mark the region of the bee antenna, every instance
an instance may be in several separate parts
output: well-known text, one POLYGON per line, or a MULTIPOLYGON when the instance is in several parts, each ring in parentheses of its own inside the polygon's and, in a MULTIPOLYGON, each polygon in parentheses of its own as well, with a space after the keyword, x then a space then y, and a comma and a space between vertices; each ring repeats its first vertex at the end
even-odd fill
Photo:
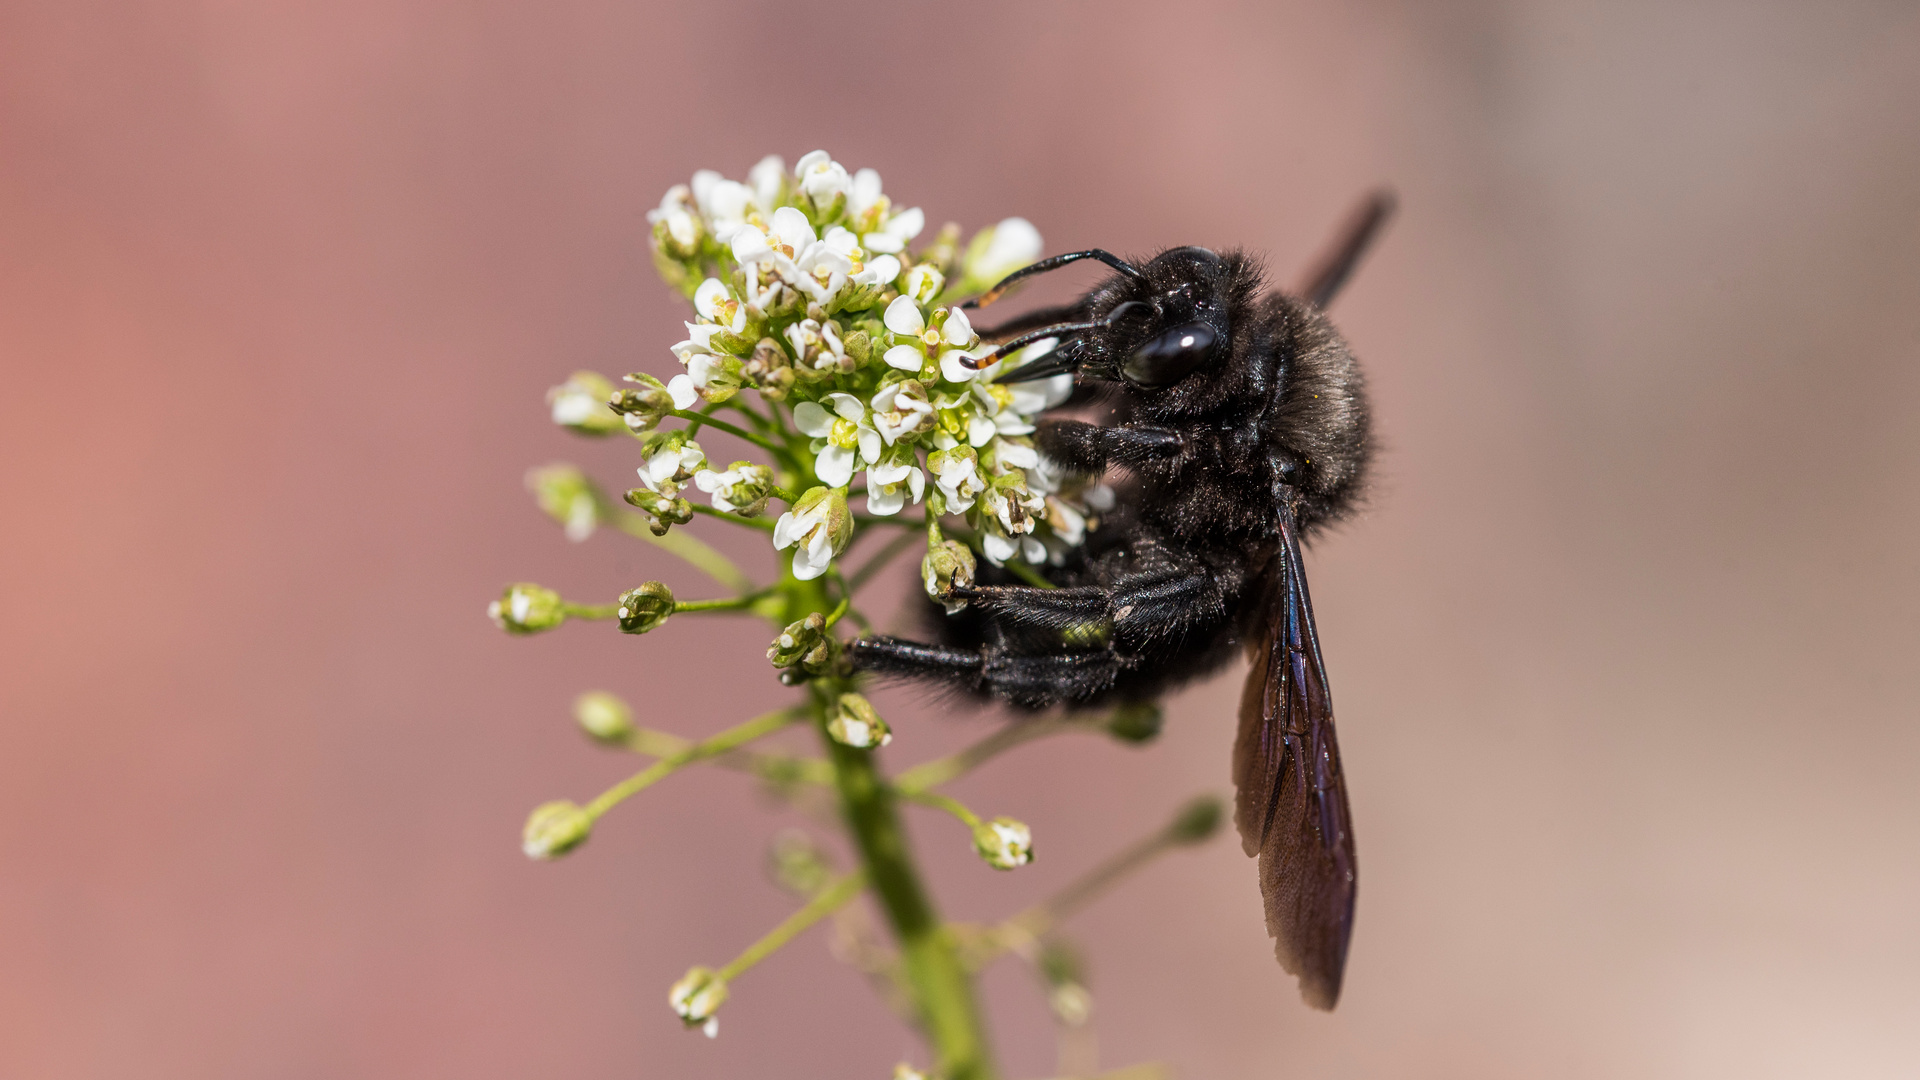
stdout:
POLYGON ((983 307, 995 301, 1012 285, 1025 278, 1051 271, 1067 264, 1085 259, 1095 259, 1136 280, 1144 279, 1143 273, 1137 268, 1104 249, 1089 249, 1049 257, 1009 274, 985 293, 960 304, 962 308, 983 307))
MULTIPOLYGON (((960 364, 971 370, 980 370, 1008 354, 1035 342, 1051 337, 1063 337, 1091 330, 1107 328, 1132 315, 1136 309, 1148 309, 1148 305, 1135 301, 1128 301, 1119 305, 1103 318, 1089 321, 1062 323, 1033 330, 996 345, 992 349, 978 357, 961 357, 960 364)), ((995 381, 1022 381, 1024 367, 995 381)), ((1058 374, 1056 370, 1047 374, 1058 374)))
POLYGON ((1339 234, 1301 288, 1300 295, 1316 308, 1325 309, 1348 279, 1362 256, 1395 210, 1397 199, 1390 190, 1380 189, 1370 193, 1348 218, 1339 234))

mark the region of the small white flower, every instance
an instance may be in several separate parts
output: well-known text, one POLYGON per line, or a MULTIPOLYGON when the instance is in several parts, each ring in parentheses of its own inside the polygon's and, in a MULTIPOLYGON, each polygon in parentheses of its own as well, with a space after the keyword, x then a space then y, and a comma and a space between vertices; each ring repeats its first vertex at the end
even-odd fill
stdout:
POLYGON ((818 206, 824 207, 838 195, 851 193, 852 181, 845 168, 835 161, 823 150, 816 150, 802 157, 795 167, 796 187, 818 206))
POLYGON ((883 287, 890 285, 898 279, 901 271, 901 263, 891 254, 882 254, 867 261, 862 268, 851 275, 849 280, 856 285, 883 287))
POLYGON ((1039 460, 1038 450, 1030 446, 1018 444, 1005 439, 999 439, 995 444, 995 452, 996 460, 1001 466, 1025 470, 1037 467, 1039 460))
POLYGON ((649 211, 647 216, 650 224, 665 223, 669 239, 683 250, 692 248, 698 238, 700 225, 696 216, 697 208, 690 190, 686 185, 675 185, 668 190, 657 210, 649 211))
POLYGON ((751 189, 753 204, 764 214, 770 214, 775 207, 784 181, 786 171, 783 159, 776 155, 769 155, 760 160, 748 173, 747 185, 751 189))
MULTIPOLYGON (((694 299, 696 311, 703 320, 717 329, 723 328, 737 334, 745 330, 747 314, 744 307, 732 295, 726 284, 717 278, 709 277, 697 288, 694 299)), ((707 342, 703 340, 698 342, 703 349, 707 346, 707 342)), ((709 339, 715 330, 707 330, 706 335, 709 339)), ((689 332, 693 333, 694 327, 689 324, 689 332)))
POLYGON ((776 550, 795 547, 792 566, 795 577, 801 580, 812 580, 824 574, 831 561, 851 541, 852 525, 843 494, 838 490, 819 487, 810 490, 776 522, 773 538, 776 550))
POLYGON ((974 280, 992 283, 1037 260, 1043 248, 1040 234, 1031 223, 1022 218, 1015 217, 1004 220, 994 227, 984 250, 967 262, 966 276, 974 280))
POLYGON ((929 263, 923 263, 915 266, 908 270, 901 283, 902 293, 920 304, 927 304, 940 294, 944 286, 944 276, 936 267, 929 263))
POLYGON ((689 480, 705 463, 705 456, 698 443, 690 439, 683 442, 677 439, 666 439, 637 471, 642 484, 650 490, 661 491, 663 485, 679 485, 689 480))
POLYGON ((826 442, 816 453, 815 470, 822 483, 832 487, 843 487, 849 482, 858 462, 863 460, 869 464, 878 461, 884 441, 869 421, 866 405, 850 394, 832 393, 826 401, 833 409, 831 414, 821 403, 804 402, 794 407, 793 414, 796 425, 803 433, 826 442))
POLYGON ((733 232, 744 224, 753 193, 747 186, 724 178, 718 173, 711 170, 700 170, 694 174, 691 184, 692 194, 701 212, 706 219, 716 240, 723 244, 729 241, 733 232))
POLYGON ((1046 562, 1047 550, 1043 542, 1032 536, 1008 537, 989 532, 982 536, 982 552, 989 561, 997 566, 1018 554, 1030 563, 1038 565, 1046 562))
POLYGON ((933 404, 927 400, 925 388, 913 379, 884 386, 870 401, 874 426, 887 446, 894 444, 901 436, 929 429, 933 424, 933 404))
POLYGON ((892 215, 880 229, 862 234, 862 244, 870 250, 885 253, 898 253, 904 251, 908 243, 919 235, 924 228, 925 218, 922 209, 915 207, 892 215))
POLYGON ((977 469, 977 463, 971 452, 960 454, 942 451, 934 481, 942 492, 948 513, 962 513, 971 508, 985 485, 977 469))
POLYGON ((811 319, 805 319, 790 326, 785 335, 800 363, 821 371, 832 369, 847 361, 844 346, 833 322, 823 324, 811 319))
POLYGON ((867 470, 867 509, 874 516, 891 516, 898 513, 906 504, 909 496, 916 506, 924 495, 925 477, 918 465, 908 462, 891 465, 874 465, 867 470))

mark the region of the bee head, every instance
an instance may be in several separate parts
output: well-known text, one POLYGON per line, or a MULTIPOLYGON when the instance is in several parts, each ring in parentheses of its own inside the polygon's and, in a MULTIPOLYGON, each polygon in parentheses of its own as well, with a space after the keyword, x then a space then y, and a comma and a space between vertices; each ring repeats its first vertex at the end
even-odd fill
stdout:
POLYGON ((1063 339, 1054 353, 1002 375, 998 382, 1030 381, 1072 371, 1079 378, 1120 382, 1133 389, 1149 392, 1169 387, 1206 368, 1225 353, 1231 330, 1226 291, 1227 268, 1219 255, 1202 247, 1181 247, 1166 250, 1139 268, 1101 251, 1057 257, 1059 266, 1071 258, 1096 257, 1121 272, 1093 294, 1089 308, 1099 316, 1087 322, 1053 325, 1021 336, 997 348, 996 355, 1050 336, 1063 339))

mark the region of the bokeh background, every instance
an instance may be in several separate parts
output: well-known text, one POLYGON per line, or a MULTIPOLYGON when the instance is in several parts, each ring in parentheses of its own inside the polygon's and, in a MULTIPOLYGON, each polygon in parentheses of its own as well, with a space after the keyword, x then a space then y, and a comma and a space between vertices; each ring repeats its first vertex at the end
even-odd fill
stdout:
MULTIPOLYGON (((59 2, 0 5, 0 1052, 6 1077, 879 1077, 920 1050, 813 934, 741 980, 717 1041, 681 1032, 663 996, 689 964, 721 962, 791 908, 760 867, 767 836, 794 820, 730 774, 684 774, 617 811, 573 859, 535 866, 517 852, 519 823, 537 801, 589 796, 633 767, 571 730, 571 696, 597 686, 644 700, 648 720, 692 734, 779 702, 759 626, 686 618, 642 640, 590 625, 509 641, 481 613, 503 582, 534 579, 591 598, 658 575, 697 594, 699 581, 624 536, 568 545, 521 490, 526 466, 575 459, 622 488, 632 444, 581 444, 545 422, 542 391, 574 368, 669 371, 681 310, 650 270, 643 212, 689 173, 826 147, 851 167, 876 166, 897 198, 973 228, 1017 212, 1038 223, 1050 248, 1248 245, 1289 281, 1364 187, 1394 184, 1404 212, 1334 312, 1370 372, 1385 446, 1372 509, 1308 555, 1352 785, 1364 879, 1346 996, 1333 1016, 1307 1011, 1268 954, 1251 866, 1230 839, 1168 857, 1072 924, 1089 957, 1103 1064, 1165 1059, 1185 1077, 1888 1077, 1920 1074, 1920 127, 1920 8, 1911 2, 1109 3, 59 2)), ((1202 791, 1226 791, 1235 675, 1172 700, 1166 737, 1146 750, 1068 738, 997 763, 959 788, 971 803, 1033 824, 1041 860, 1015 875, 984 869, 950 819, 915 814, 910 825, 950 916, 991 919, 1054 887, 1202 791)), ((1012 1077, 1053 1069, 1052 1029, 1031 975, 1005 963, 986 980, 996 1038, 1012 1077)), ((891 691, 896 764, 979 736, 992 721, 891 691)))

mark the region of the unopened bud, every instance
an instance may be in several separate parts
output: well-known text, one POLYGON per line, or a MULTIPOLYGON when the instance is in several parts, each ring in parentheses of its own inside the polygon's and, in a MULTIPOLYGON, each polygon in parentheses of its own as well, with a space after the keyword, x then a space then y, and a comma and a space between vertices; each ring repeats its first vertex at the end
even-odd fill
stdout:
POLYGON ((927 595, 944 606, 949 615, 966 608, 967 600, 953 596, 954 587, 965 588, 973 586, 976 567, 975 556, 966 545, 954 540, 944 540, 930 547, 922 563, 922 575, 927 595))
POLYGON ((583 435, 604 436, 622 429, 622 421, 607 404, 613 385, 603 376, 591 371, 579 371, 570 376, 567 382, 550 388, 547 395, 553 422, 583 435))
POLYGON ((1221 802, 1213 796, 1203 796, 1190 802, 1179 811, 1168 829, 1169 838, 1181 843, 1197 843, 1210 837, 1217 829, 1223 815, 1221 802))
POLYGON ((523 851, 528 857, 538 860, 550 860, 566 854, 586 841, 592 831, 593 819, 583 808, 570 801, 560 800, 541 805, 530 814, 523 831, 523 851))
POLYGON ((631 708, 626 702, 614 694, 603 691, 591 691, 580 695, 574 702, 574 715, 577 723, 590 737, 603 742, 621 742, 634 731, 631 708))
POLYGON ((656 536, 664 536, 672 525, 688 523, 692 516, 692 506, 685 498, 637 487, 625 493, 625 501, 637 508, 649 517, 648 529, 656 536))
POLYGON ((674 611, 675 599, 669 588, 660 581, 649 581, 620 595, 616 612, 621 630, 626 633, 637 634, 645 633, 663 624, 674 611))
POLYGON ((569 540, 582 541, 592 534, 599 521, 599 500, 592 483, 579 469, 571 465, 556 464, 530 470, 526 476, 526 483, 542 511, 561 524, 569 540))
POLYGON ((566 617, 562 598, 554 591, 535 584, 519 583, 507 587, 500 598, 488 603, 487 614, 502 629, 512 634, 527 635, 550 629, 562 623, 566 617))
POLYGON ((1028 864, 1033 859, 1031 830, 1024 824, 1008 817, 999 817, 983 823, 974 830, 974 844, 977 852, 989 865, 1001 870, 1009 870, 1028 864))
POLYGON ((1108 732, 1120 741, 1137 744, 1149 742, 1160 734, 1164 720, 1164 713, 1160 705, 1150 702, 1135 702, 1121 705, 1114 709, 1105 725, 1108 732))
POLYGON ((773 471, 766 466, 750 461, 734 461, 725 471, 701 470, 692 478, 697 489, 711 494, 714 508, 746 517, 756 517, 763 513, 770 498, 774 483, 773 471))
POLYGON ((718 1031, 716 1012, 728 997, 727 983, 712 970, 704 967, 695 967, 672 986, 669 997, 670 1004, 688 1028, 700 1026, 710 1038, 716 1036, 718 1031))
POLYGON ((636 388, 624 388, 610 392, 608 400, 609 411, 621 415, 627 428, 636 433, 650 432, 674 407, 672 397, 666 386, 653 376, 643 373, 625 375, 625 380, 636 384, 636 388))
POLYGON ((766 656, 773 666, 783 668, 794 666, 826 640, 826 627, 824 615, 816 612, 790 624, 772 641, 766 656))
POLYGON ((865 697, 855 692, 840 695, 837 708, 828 723, 827 730, 830 737, 840 744, 860 749, 870 749, 885 745, 891 741, 891 730, 865 697))

